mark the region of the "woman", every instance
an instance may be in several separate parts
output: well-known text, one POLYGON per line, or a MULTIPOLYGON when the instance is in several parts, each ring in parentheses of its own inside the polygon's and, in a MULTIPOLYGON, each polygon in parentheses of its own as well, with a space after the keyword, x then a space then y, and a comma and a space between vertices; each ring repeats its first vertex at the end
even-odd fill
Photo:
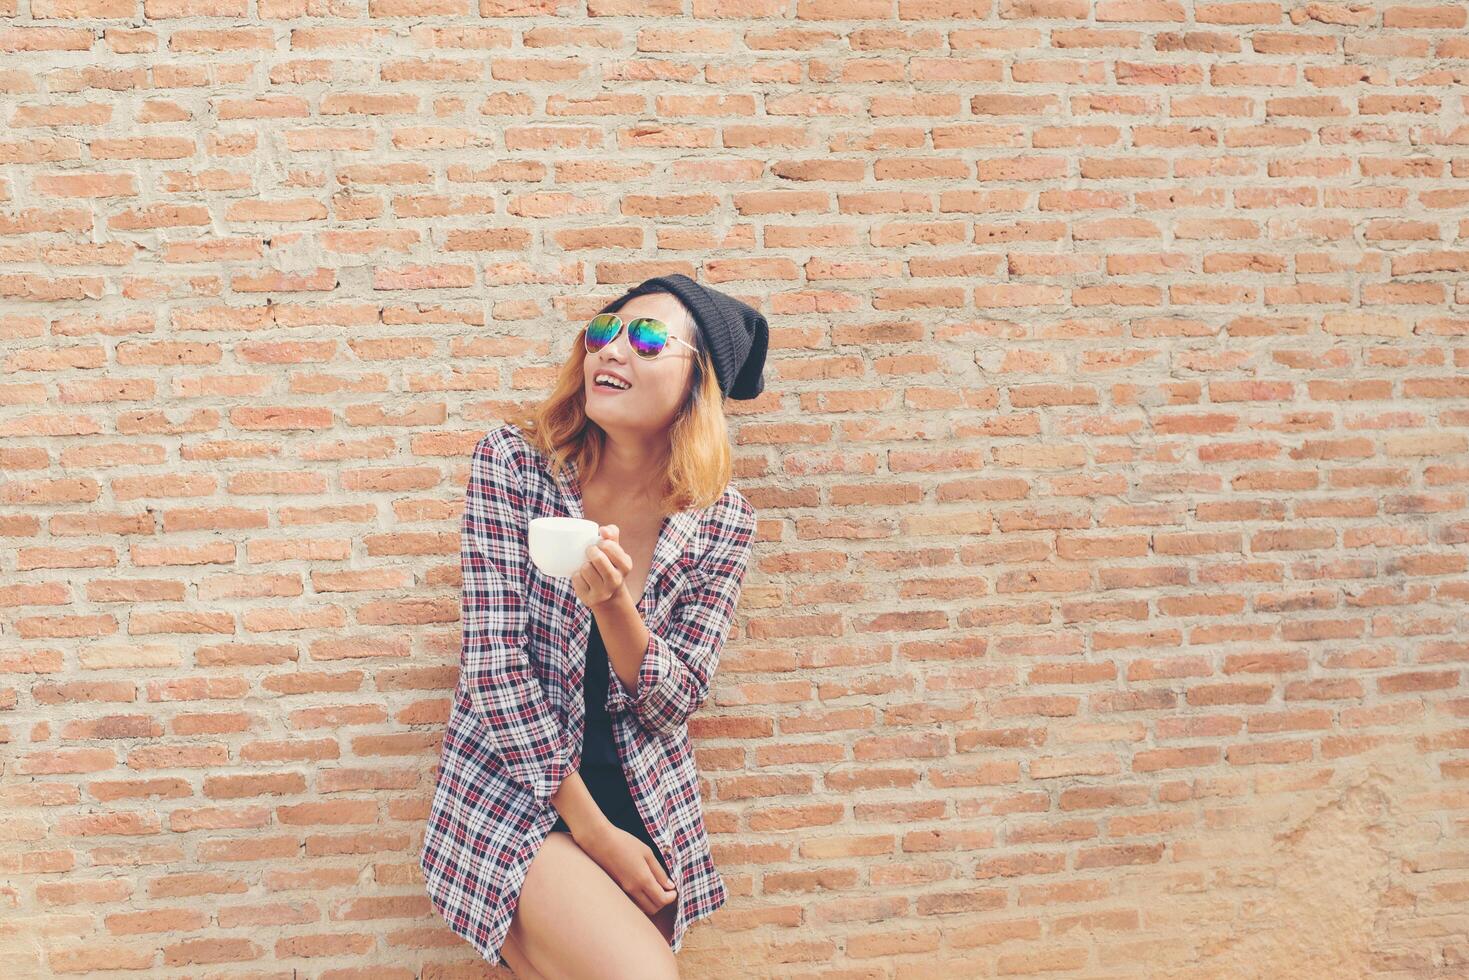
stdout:
POLYGON ((740 593, 755 530, 754 509, 729 482, 732 464, 721 401, 760 395, 768 326, 757 310, 680 274, 647 280, 607 306, 582 330, 552 394, 532 415, 491 431, 475 446, 462 529, 462 657, 420 862, 434 906, 493 965, 506 961, 518 977, 677 977, 674 956, 689 925, 724 904, 727 892, 711 858, 687 728, 687 719, 704 702, 740 593), (545 577, 526 557, 526 528, 538 516, 581 516, 598 522, 601 535, 570 579, 545 577))

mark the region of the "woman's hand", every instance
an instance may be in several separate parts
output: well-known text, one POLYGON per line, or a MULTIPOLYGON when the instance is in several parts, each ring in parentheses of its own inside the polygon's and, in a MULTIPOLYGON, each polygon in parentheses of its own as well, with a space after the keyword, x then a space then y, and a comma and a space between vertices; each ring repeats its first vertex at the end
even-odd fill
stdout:
POLYGON ((611 877, 645 914, 651 916, 676 898, 674 884, 664 871, 655 852, 640 839, 608 821, 603 821, 583 837, 572 836, 586 853, 611 877))
POLYGON ((632 570, 632 560, 618 542, 619 530, 617 525, 599 525, 600 541, 587 548, 587 561, 572 575, 572 584, 577 595, 588 607, 593 608, 611 600, 624 591, 624 577, 632 570))

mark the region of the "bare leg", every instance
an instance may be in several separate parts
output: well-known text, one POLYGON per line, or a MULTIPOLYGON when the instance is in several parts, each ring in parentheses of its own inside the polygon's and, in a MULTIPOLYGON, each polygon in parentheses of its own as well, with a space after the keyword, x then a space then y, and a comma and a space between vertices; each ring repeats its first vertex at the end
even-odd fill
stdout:
POLYGON ((649 918, 664 936, 666 942, 671 946, 677 912, 677 900, 675 899, 649 918))
POLYGON ((513 934, 508 934, 501 950, 502 959, 511 967, 516 980, 547 980, 544 974, 535 969, 514 938, 513 934))
POLYGON ((677 965, 666 935, 566 832, 552 831, 538 852, 527 874, 509 931, 520 953, 543 974, 563 980, 678 980, 677 965))

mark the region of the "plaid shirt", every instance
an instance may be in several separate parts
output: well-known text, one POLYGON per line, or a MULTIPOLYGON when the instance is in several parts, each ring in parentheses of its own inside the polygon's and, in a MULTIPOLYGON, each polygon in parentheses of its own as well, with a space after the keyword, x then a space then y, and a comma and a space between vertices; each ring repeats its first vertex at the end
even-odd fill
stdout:
MULTIPOLYGON (((473 453, 461 533, 463 651, 420 860, 430 898, 449 926, 496 966, 528 868, 559 815, 549 799, 580 763, 585 714, 582 687, 592 615, 567 578, 546 577, 529 560, 525 533, 530 519, 541 516, 584 516, 575 463, 559 478, 516 428, 506 423, 480 439, 473 453)), ((729 486, 720 499, 706 508, 681 511, 666 519, 658 536, 638 610, 651 634, 632 693, 613 670, 605 701, 629 787, 645 825, 667 860, 678 893, 672 949, 679 950, 688 926, 722 906, 728 894, 711 856, 686 722, 705 700, 738 600, 753 541, 755 511, 737 490, 729 486)))

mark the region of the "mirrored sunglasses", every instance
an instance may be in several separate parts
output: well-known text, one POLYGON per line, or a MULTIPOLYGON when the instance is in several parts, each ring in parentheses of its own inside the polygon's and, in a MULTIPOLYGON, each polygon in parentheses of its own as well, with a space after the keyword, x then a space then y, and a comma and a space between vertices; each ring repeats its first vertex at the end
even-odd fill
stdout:
MULTIPOLYGON (((677 337, 671 335, 670 328, 665 322, 653 317, 636 317, 625 323, 631 348, 642 359, 652 359, 659 355, 670 341, 677 342, 697 353, 697 348, 677 337)), ((624 327, 624 322, 616 313, 595 315, 587 324, 584 331, 585 350, 592 355, 615 340, 624 327)))

